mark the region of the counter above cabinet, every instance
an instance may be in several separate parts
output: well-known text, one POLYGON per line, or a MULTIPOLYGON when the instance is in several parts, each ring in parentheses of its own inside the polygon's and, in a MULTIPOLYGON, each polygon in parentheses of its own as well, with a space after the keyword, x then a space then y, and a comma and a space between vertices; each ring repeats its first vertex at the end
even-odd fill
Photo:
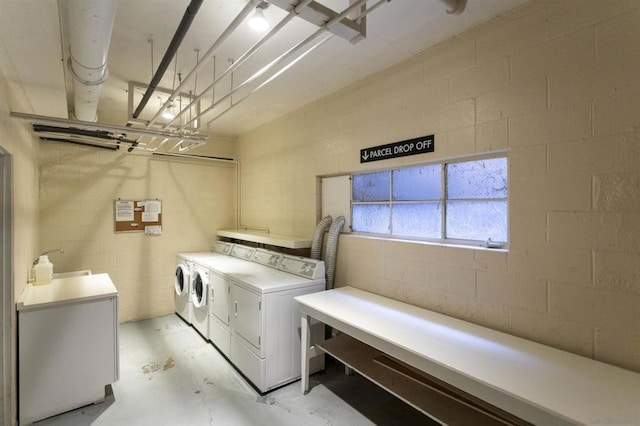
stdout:
POLYGON ((28 284, 25 288, 17 302, 17 310, 22 311, 30 309, 36 309, 56 304, 60 304, 79 301, 85 301, 106 296, 117 295, 118 291, 107 273, 92 275, 81 275, 66 277, 54 278, 51 284, 34 286, 33 284, 28 284))

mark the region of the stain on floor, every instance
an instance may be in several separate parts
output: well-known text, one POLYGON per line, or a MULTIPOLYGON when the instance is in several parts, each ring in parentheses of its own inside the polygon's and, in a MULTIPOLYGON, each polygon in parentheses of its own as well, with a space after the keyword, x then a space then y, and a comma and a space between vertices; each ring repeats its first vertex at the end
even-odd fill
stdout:
POLYGON ((265 396, 261 396, 256 399, 256 402, 268 405, 273 405, 276 403, 276 399, 274 396, 270 395, 263 395, 265 396))
POLYGON ((156 362, 151 362, 141 367, 144 374, 150 374, 156 372, 160 370, 165 371, 175 367, 175 361, 172 357, 168 357, 163 364, 156 362))
POLYGON ((171 357, 169 357, 166 361, 163 367, 163 371, 165 371, 174 367, 175 367, 175 360, 171 357))

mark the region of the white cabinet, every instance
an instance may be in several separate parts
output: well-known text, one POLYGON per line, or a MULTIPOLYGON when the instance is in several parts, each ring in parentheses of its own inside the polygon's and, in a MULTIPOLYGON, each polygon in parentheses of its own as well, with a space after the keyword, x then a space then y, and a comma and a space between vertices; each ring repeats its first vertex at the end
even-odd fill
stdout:
POLYGON ((107 274, 97 274, 84 276, 54 279, 50 285, 36 286, 28 285, 17 303, 18 317, 18 356, 19 420, 23 425, 73 409, 103 400, 105 396, 105 386, 118 381, 119 371, 118 334, 118 292, 107 274))

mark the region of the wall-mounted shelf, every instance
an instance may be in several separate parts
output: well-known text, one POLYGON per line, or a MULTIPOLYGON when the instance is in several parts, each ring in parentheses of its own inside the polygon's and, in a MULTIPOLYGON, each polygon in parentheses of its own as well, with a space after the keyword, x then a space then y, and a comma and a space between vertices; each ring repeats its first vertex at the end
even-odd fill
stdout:
POLYGON ((311 239, 306 239, 301 237, 277 235, 233 229, 227 230, 218 230, 216 234, 220 237, 223 237, 269 245, 294 249, 311 248, 311 239))

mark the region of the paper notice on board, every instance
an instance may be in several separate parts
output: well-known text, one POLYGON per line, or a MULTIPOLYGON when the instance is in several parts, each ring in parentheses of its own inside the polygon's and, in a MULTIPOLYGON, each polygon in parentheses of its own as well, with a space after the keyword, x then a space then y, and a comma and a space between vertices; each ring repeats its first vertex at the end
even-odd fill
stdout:
POLYGON ((115 217, 116 222, 121 221, 134 221, 134 201, 116 201, 115 208, 115 213, 116 219, 115 217))
POLYGON ((161 201, 155 200, 146 200, 145 203, 145 212, 150 213, 154 213, 158 214, 162 213, 161 210, 161 201))
POLYGON ((161 235, 162 233, 162 228, 163 227, 155 225, 157 226, 145 226, 145 230, 144 230, 146 235, 161 235))
POLYGON ((141 220, 142 218, 142 222, 158 222, 159 215, 155 212, 143 212, 142 215, 141 220))

